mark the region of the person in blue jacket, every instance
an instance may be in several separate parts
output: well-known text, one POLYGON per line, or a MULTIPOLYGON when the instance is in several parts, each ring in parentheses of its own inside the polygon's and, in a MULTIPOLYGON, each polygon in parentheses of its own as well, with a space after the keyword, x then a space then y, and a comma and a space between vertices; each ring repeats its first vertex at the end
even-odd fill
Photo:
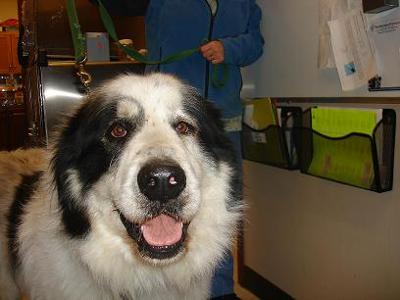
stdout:
MULTIPOLYGON (((241 144, 240 137, 242 108, 240 97, 242 82, 240 68, 249 65, 257 60, 263 53, 264 40, 260 32, 261 10, 254 0, 101 0, 107 9, 118 15, 145 15, 146 35, 146 46, 148 50, 148 59, 155 61, 160 61, 169 56, 188 49, 199 48, 199 51, 188 57, 168 64, 150 65, 146 67, 146 72, 159 71, 174 74, 196 88, 206 98, 212 101, 221 109, 227 134, 236 148, 238 159, 241 160, 241 144), (214 71, 218 76, 223 84, 217 84, 212 80, 214 71), (226 81, 221 70, 226 68, 226 81), (219 67, 215 72, 214 66, 223 65, 228 67, 219 67)), ((211 296, 215 299, 237 299, 233 290, 233 262, 232 255, 228 255, 217 269, 212 284, 211 296)))
POLYGON ((216 103, 223 113, 224 118, 229 119, 240 117, 242 109, 240 99, 241 79, 240 68, 249 65, 255 61, 262 55, 264 41, 260 32, 261 10, 253 0, 151 0, 146 13, 146 39, 150 60, 161 60, 170 55, 186 49, 198 47, 201 45, 200 52, 189 57, 176 62, 157 66, 159 71, 175 74, 197 88, 207 98, 216 103), (223 87, 215 87, 211 80, 211 65, 223 63, 228 64, 228 78, 223 87), (204 44, 207 39, 208 43, 204 44))
MULTIPOLYGON (((257 60, 263 53, 264 40, 260 32, 261 10, 253 0, 150 0, 145 17, 148 55, 151 60, 160 60, 183 50, 199 47, 199 52, 187 58, 172 63, 146 67, 148 71, 156 70, 177 75, 191 85, 196 87, 204 97, 212 101, 221 109, 227 133, 236 147, 238 158, 241 159, 241 147, 240 136, 242 107, 240 97, 242 82, 240 68, 249 65, 257 60), (213 65, 223 64, 227 64, 227 78, 222 86, 215 86, 212 79, 213 65)), ((211 295, 223 299, 236 299, 233 290, 233 261, 232 256, 228 255, 223 263, 218 268, 213 280, 211 295)), ((218 73, 219 77, 223 77, 220 66, 218 73)))

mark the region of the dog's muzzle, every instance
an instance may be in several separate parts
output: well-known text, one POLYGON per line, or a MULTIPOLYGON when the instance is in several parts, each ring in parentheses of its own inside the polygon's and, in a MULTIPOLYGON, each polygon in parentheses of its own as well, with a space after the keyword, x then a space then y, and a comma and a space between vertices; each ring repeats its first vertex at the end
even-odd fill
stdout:
POLYGON ((144 257, 148 257, 154 259, 162 259, 171 258, 182 252, 189 223, 184 223, 179 215, 181 202, 179 197, 186 186, 186 176, 184 171, 180 166, 173 162, 157 161, 153 161, 144 165, 137 174, 137 181, 140 192, 145 196, 148 202, 149 212, 149 218, 141 224, 132 223, 126 219, 124 215, 120 212, 122 222, 126 228, 129 235, 137 242, 139 251, 144 257))

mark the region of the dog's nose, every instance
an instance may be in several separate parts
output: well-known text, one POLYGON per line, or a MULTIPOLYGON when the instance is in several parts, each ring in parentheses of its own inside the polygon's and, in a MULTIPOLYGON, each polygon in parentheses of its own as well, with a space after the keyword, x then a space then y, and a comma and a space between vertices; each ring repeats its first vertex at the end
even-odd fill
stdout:
POLYGON ((177 165, 172 163, 166 164, 168 163, 159 164, 161 163, 148 163, 139 171, 137 179, 140 191, 150 200, 153 201, 165 202, 169 200, 177 198, 186 186, 186 178, 183 169, 177 165))

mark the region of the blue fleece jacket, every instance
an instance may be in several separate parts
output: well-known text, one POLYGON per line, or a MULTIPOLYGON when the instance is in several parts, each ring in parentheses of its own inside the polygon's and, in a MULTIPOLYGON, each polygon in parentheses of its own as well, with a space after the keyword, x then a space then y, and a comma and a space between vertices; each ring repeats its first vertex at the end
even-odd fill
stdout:
POLYGON ((220 40, 224 46, 224 63, 228 64, 229 74, 228 79, 224 86, 219 88, 214 86, 211 81, 211 75, 212 69, 211 64, 198 53, 177 62, 155 66, 148 66, 148 70, 157 70, 174 74, 197 88, 204 96, 217 104, 222 110, 224 118, 231 118, 241 115, 240 91, 242 83, 240 68, 251 64, 262 55, 264 41, 260 31, 261 11, 254 0, 219 0, 216 15, 212 16, 211 10, 206 0, 151 0, 146 12, 146 33, 147 47, 149 51, 149 57, 154 60, 161 60, 167 56, 186 49, 198 47, 206 40, 220 40))

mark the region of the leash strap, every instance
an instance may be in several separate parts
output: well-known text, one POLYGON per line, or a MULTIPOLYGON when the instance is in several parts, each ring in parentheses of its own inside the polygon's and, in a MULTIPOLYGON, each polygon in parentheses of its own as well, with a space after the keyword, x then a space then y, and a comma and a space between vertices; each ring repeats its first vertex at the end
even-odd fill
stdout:
POLYGON ((115 41, 119 48, 120 48, 128 55, 134 59, 142 63, 147 64, 153 65, 160 64, 165 64, 175 62, 190 56, 199 51, 198 47, 185 50, 171 55, 160 61, 152 60, 147 59, 146 57, 134 49, 128 46, 120 44, 112 19, 108 12, 100 0, 97 0, 99 6, 99 10, 102 21, 107 31, 111 38, 115 41))
POLYGON ((85 38, 82 33, 78 18, 76 9, 75 2, 74 0, 66 0, 67 13, 69 21, 72 37, 74 48, 76 61, 83 61, 86 57, 86 47, 85 42, 86 44, 85 38))
MULTIPOLYGON (((147 64, 153 65, 162 64, 166 64, 178 61, 186 58, 190 56, 199 51, 199 47, 188 49, 168 56, 162 60, 157 61, 153 60, 149 60, 143 55, 134 49, 128 46, 120 44, 112 19, 108 12, 102 3, 101 0, 97 0, 99 4, 99 10, 102 21, 106 29, 110 36, 125 53, 134 59, 142 63, 147 64)), ((225 85, 228 80, 229 76, 229 68, 227 64, 220 64, 216 65, 212 64, 212 82, 213 86, 217 88, 221 88, 225 85), (223 68, 221 72, 219 72, 219 67, 223 68), (218 74, 221 73, 221 76, 218 74)), ((205 39, 204 42, 208 42, 205 39)))
MULTIPOLYGON (((111 39, 115 41, 118 47, 128 55, 134 59, 142 63, 152 65, 172 63, 186 58, 196 53, 199 51, 199 47, 184 50, 170 55, 161 60, 151 60, 134 49, 120 43, 116 30, 111 17, 101 1, 102 0, 97 0, 99 7, 99 11, 101 19, 111 39)), ((82 33, 78 18, 75 4, 75 0, 66 0, 67 10, 74 47, 77 72, 77 76, 79 77, 82 84, 88 90, 92 79, 89 73, 84 68, 87 59, 86 40, 82 33)), ((212 73, 211 80, 214 87, 221 88, 225 85, 229 77, 229 69, 228 65, 223 63, 224 64, 212 65, 212 73), (222 71, 218 72, 220 67, 222 67, 222 71), (222 72, 221 76, 218 75, 222 72)))
POLYGON ((91 74, 85 70, 85 66, 87 59, 86 41, 85 37, 82 33, 78 18, 75 4, 75 0, 66 0, 67 13, 72 37, 75 55, 75 62, 76 74, 87 92, 89 91, 89 86, 92 80, 91 74))

